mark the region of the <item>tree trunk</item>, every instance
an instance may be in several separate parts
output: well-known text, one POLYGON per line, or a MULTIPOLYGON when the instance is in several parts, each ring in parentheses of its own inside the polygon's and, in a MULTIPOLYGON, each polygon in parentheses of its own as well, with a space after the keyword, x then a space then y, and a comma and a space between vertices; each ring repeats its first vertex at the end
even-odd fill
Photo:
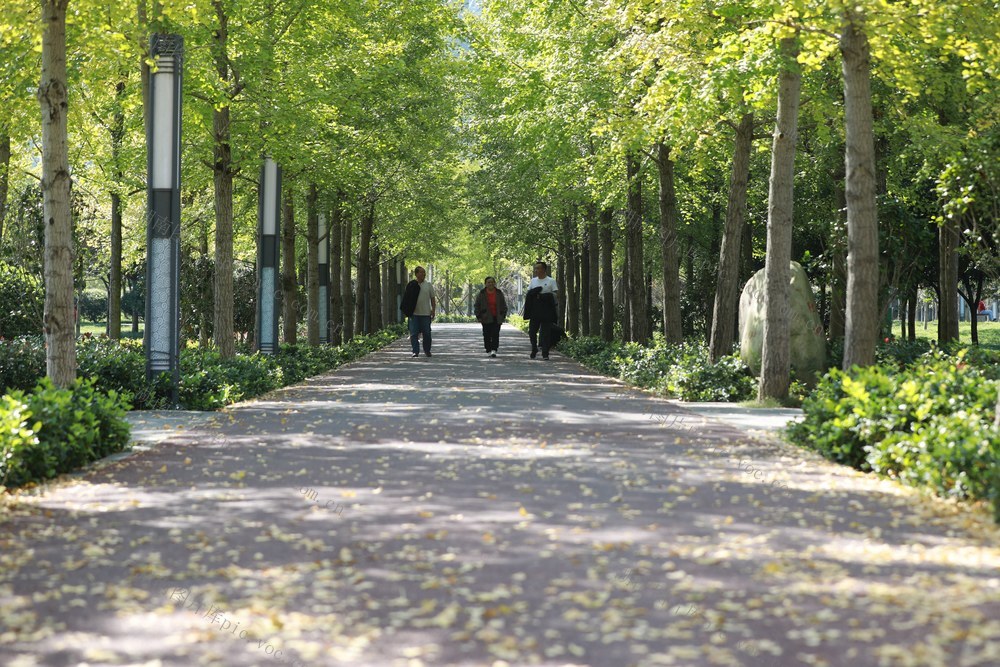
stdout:
POLYGON ((213 325, 215 343, 224 359, 234 355, 233 326, 233 227, 232 195, 233 177, 231 167, 231 159, 229 121, 229 107, 214 111, 214 129, 215 133, 214 194, 216 227, 215 244, 214 312, 213 325))
POLYGON ((354 330, 354 294, 352 286, 352 261, 353 219, 349 211, 343 209, 343 200, 341 196, 341 215, 343 234, 342 254, 343 260, 341 279, 343 324, 342 331, 345 344, 353 338, 354 330))
POLYGON ((126 82, 124 78, 116 82, 116 102, 111 131, 111 155, 113 179, 111 201, 110 259, 108 297, 108 324, 107 331, 110 339, 117 340, 121 338, 122 251, 122 206, 120 190, 124 180, 121 151, 125 133, 125 117, 123 105, 126 91, 126 82))
POLYGON ((390 310, 390 290, 391 286, 390 273, 390 261, 386 259, 380 262, 379 268, 381 279, 381 301, 381 320, 384 325, 389 323, 391 315, 390 310))
POLYGON ((915 341, 916 337, 916 324, 917 304, 919 292, 917 288, 913 288, 908 301, 907 326, 907 339, 911 342, 915 341))
POLYGON ((557 323, 561 328, 566 326, 567 307, 569 299, 568 290, 569 290, 568 279, 568 244, 566 239, 567 233, 566 228, 568 223, 564 217, 563 222, 563 228, 558 241, 558 264, 556 274, 556 279, 559 293, 557 313, 557 323))
POLYGON ((582 277, 582 273, 586 250, 582 243, 575 241, 572 247, 573 263, 573 281, 574 287, 573 314, 572 316, 576 322, 573 326, 573 336, 581 336, 584 322, 587 318, 584 310, 586 303, 584 299, 585 284, 582 277))
POLYGON ((630 288, 627 294, 630 313, 630 334, 627 340, 645 343, 649 337, 647 322, 644 283, 644 267, 642 201, 640 164, 637 155, 631 154, 626 157, 627 180, 626 251, 628 259, 628 283, 630 288))
POLYGON ((958 250, 960 231, 958 218, 946 218, 939 228, 939 286, 938 343, 943 345, 949 342, 959 340, 958 294, 958 250))
POLYGON ((613 210, 604 208, 601 212, 599 226, 601 253, 601 293, 603 317, 601 323, 601 336, 603 340, 609 341, 613 340, 614 322, 615 318, 613 258, 614 247, 612 223, 613 219, 613 210))
POLYGON ((317 203, 318 195, 316 183, 310 183, 306 199, 307 209, 307 314, 307 341, 310 346, 318 346, 320 338, 319 307, 319 227, 317 203))
POLYGON ((281 259, 282 321, 283 341, 288 344, 297 344, 298 297, 296 269, 294 199, 294 190, 289 178, 283 184, 283 218, 281 228, 281 234, 282 254, 281 259))
POLYGON ((740 256, 743 228, 745 223, 750 157, 752 147, 754 123, 753 113, 744 113, 736 130, 731 176, 723 234, 721 242, 709 348, 711 363, 716 363, 723 357, 731 353, 736 339, 736 327, 739 298, 740 256))
POLYGON ((864 16, 849 8, 845 10, 840 46, 843 61, 846 149, 845 153, 847 222, 848 234, 847 298, 843 368, 848 370, 853 366, 865 366, 873 364, 879 329, 879 282, 878 233, 875 191, 875 169, 874 138, 870 82, 870 58, 868 41, 865 33, 864 16))
POLYGON ((846 194, 844 188, 845 173, 843 163, 832 175, 834 191, 835 219, 830 240, 832 255, 831 295, 829 329, 829 338, 832 341, 844 339, 846 325, 847 245, 845 241, 846 231, 846 194))
POLYGON ((970 309, 970 340, 971 344, 977 346, 979 345, 978 327, 978 317, 976 311, 976 304, 978 303, 978 299, 973 302, 967 302, 970 309))
POLYGON ((614 230, 611 226, 614 220, 614 213, 610 208, 601 209, 600 233, 601 244, 601 338, 608 341, 614 339, 615 323, 615 274, 614 267, 615 247, 614 230))
POLYGON ((959 293, 968 306, 970 318, 970 340, 973 345, 979 345, 977 305, 983 296, 983 288, 986 278, 984 273, 971 271, 964 274, 961 281, 964 290, 960 290, 959 293))
MULTIPOLYGON (((695 277, 694 260, 694 241, 690 233, 686 237, 687 246, 684 254, 686 282, 685 289, 690 303, 697 303, 698 299, 698 291, 697 286, 698 282, 695 277)), ((692 323, 687 328, 686 334, 690 335, 694 335, 695 331, 692 323)))
POLYGON ((631 275, 629 269, 629 263, 626 251, 622 260, 622 265, 619 297, 619 301, 622 305, 622 318, 621 322, 622 338, 623 342, 631 342, 631 300, 629 295, 631 288, 631 275))
POLYGON ((76 379, 76 356, 74 330, 73 235, 70 195, 71 185, 68 157, 67 119, 68 103, 66 68, 66 11, 68 0, 42 0, 42 56, 41 79, 37 92, 42 118, 42 178, 45 254, 45 292, 44 325, 47 375, 57 387, 68 387, 76 379))
POLYGON ((590 221, 589 216, 585 223, 583 247, 582 246, 578 265, 579 269, 578 274, 579 278, 581 311, 580 322, 580 332, 582 336, 587 337, 591 335, 591 322, 590 315, 591 291, 590 273, 591 275, 589 229, 590 221))
MULTIPOLYGON (((213 169, 216 227, 214 293, 214 338, 221 357, 230 359, 235 353, 234 339, 233 266, 233 169, 231 147, 230 111, 229 100, 213 110, 214 161, 213 169)), ((222 82, 228 82, 231 77, 227 50, 228 46, 228 21, 221 0, 213 0, 218 24, 214 34, 213 55, 217 74, 222 82)))
POLYGON ((357 299, 355 313, 355 333, 369 333, 371 324, 366 315, 369 307, 369 283, 371 239, 374 219, 374 203, 369 203, 362 215, 359 240, 359 246, 357 256, 357 299))
POLYGON ((586 231, 588 240, 588 250, 590 271, 588 275, 589 287, 589 298, 587 302, 586 310, 589 321, 590 336, 600 336, 601 319, 600 302, 599 294, 600 290, 600 249, 599 226, 597 220, 596 207, 589 214, 586 231))
POLYGON ((108 317, 107 334, 110 339, 118 341, 121 337, 121 310, 122 274, 122 206, 120 193, 112 192, 111 199, 110 259, 108 290, 108 317))
POLYGON ((330 339, 331 345, 341 345, 343 338, 342 334, 343 324, 342 241, 343 232, 342 224, 341 193, 337 193, 336 199, 330 214, 331 223, 329 232, 331 245, 329 254, 330 262, 330 317, 332 324, 332 329, 330 339))
MULTIPOLYGON (((199 307, 198 312, 199 344, 202 348, 206 348, 210 344, 211 340, 209 314, 206 309, 199 307)), ((208 254, 208 220, 203 216, 198 216, 199 227, 198 231, 199 241, 199 253, 203 261, 207 260, 208 254)))
POLYGON ((650 332, 650 336, 652 335, 653 323, 652 311, 653 297, 653 278, 651 270, 645 273, 645 297, 646 311, 645 315, 646 321, 646 330, 650 332))
POLYGON ((4 226, 7 210, 6 205, 9 187, 9 170, 11 154, 11 142, 9 133, 1 121, 0 123, 0 245, 2 245, 4 226))
POLYGON ((370 249, 370 261, 368 293, 369 297, 369 334, 383 329, 382 292, 380 276, 381 254, 377 239, 373 233, 372 243, 370 249))
POLYGON ((789 284, 794 194, 794 168, 797 133, 797 119, 800 95, 801 73, 795 61, 798 53, 797 36, 781 40, 781 54, 785 61, 779 74, 777 121, 773 141, 769 197, 765 275, 763 343, 759 393, 760 398, 787 398, 790 381, 789 284))
POLYGON ((567 331, 575 337, 579 332, 579 313, 580 294, 578 272, 579 257, 576 249, 575 230, 575 217, 566 216, 564 230, 566 241, 567 290, 565 296, 567 319, 567 331))
POLYGON ((660 141, 657 145, 657 162, 659 185, 658 199, 659 209, 662 264, 662 276, 664 292, 663 321, 665 339, 667 343, 682 343, 683 337, 680 304, 681 300, 677 240, 678 216, 674 177, 674 163, 670 157, 671 148, 660 141))

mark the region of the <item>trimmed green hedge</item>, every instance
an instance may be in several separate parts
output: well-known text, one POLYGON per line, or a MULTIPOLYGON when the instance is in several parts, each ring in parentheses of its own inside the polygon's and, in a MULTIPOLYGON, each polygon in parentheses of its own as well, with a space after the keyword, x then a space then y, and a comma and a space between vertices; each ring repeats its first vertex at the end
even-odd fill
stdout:
POLYGON ((9 488, 54 477, 126 448, 129 444, 130 426, 124 419, 129 406, 127 400, 116 392, 103 393, 95 389, 93 380, 78 379, 72 387, 65 389, 55 388, 49 379, 45 377, 31 393, 16 391, 0 397, 0 483, 9 488))
POLYGON ((585 365, 603 374, 619 378, 633 385, 654 390, 658 393, 685 401, 726 401, 735 402, 751 400, 756 396, 756 381, 749 369, 736 354, 722 358, 714 365, 710 363, 706 346, 690 343, 669 346, 658 336, 650 347, 635 343, 608 342, 596 337, 569 338, 560 343, 558 349, 563 353, 576 359, 585 365))
POLYGON ((452 314, 448 315, 436 314, 434 321, 436 323, 478 323, 478 320, 474 316, 461 314, 452 314))
MULTIPOLYGON (((223 360, 214 348, 187 347, 181 351, 180 366, 179 402, 184 409, 211 410, 264 393, 326 371, 346 362, 360 357, 400 337, 405 331, 404 325, 394 325, 373 334, 357 336, 342 346, 282 345, 276 355, 238 353, 230 360, 223 360)), ((111 340, 104 336, 83 335, 77 343, 79 377, 94 379, 96 388, 106 392, 113 390, 127 397, 135 409, 163 409, 170 407, 170 382, 166 374, 150 383, 145 380, 145 359, 141 340, 111 340)), ((40 337, 27 337, 9 341, 0 341, 0 391, 29 391, 45 373, 44 344, 40 337)))
MULTIPOLYGON (((130 428, 124 417, 130 408, 168 407, 170 391, 169 379, 165 374, 152 383, 146 383, 142 341, 113 341, 103 338, 84 338, 78 345, 79 378, 70 389, 55 389, 47 378, 37 380, 44 371, 44 351, 34 338, 4 343, 0 350, 0 375, 7 383, 39 383, 31 390, 15 388, 0 398, 0 485, 11 488, 47 479, 128 448, 130 428)), ((358 336, 342 346, 282 346, 276 355, 241 354, 224 361, 215 350, 191 348, 182 351, 179 399, 185 409, 210 410, 300 381, 365 355, 399 338, 404 331, 399 324, 370 335, 358 336)))
POLYGON ((833 460, 917 486, 926 486, 943 496, 992 502, 995 515, 1000 522, 1000 432, 994 425, 1000 370, 995 354, 981 351, 961 351, 953 356, 933 349, 907 368, 891 364, 856 369, 849 374, 835 369, 825 375, 812 395, 802 404, 806 419, 790 428, 789 435, 833 460))

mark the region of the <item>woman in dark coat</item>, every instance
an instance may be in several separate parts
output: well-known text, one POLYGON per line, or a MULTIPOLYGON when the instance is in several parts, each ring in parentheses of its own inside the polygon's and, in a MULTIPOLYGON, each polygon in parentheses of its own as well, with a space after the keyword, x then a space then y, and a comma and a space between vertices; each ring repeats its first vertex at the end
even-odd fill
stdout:
POLYGON ((496 357, 498 349, 500 328, 508 313, 507 303, 503 292, 496 288, 495 278, 487 277, 484 282, 485 286, 479 293, 475 301, 474 310, 477 319, 482 325, 483 329, 484 345, 487 353, 492 357, 496 357))

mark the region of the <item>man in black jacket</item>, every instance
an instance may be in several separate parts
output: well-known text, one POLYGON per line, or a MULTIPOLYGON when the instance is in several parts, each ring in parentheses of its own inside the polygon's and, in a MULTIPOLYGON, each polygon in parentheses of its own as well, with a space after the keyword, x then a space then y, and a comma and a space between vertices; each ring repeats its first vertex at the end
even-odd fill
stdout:
POLYGON ((529 320, 529 337, 532 347, 530 358, 536 359, 540 344, 543 360, 549 360, 549 349, 554 343, 552 333, 553 325, 556 321, 558 316, 557 292, 558 288, 557 282, 552 278, 548 276, 548 264, 539 260, 534 266, 534 276, 530 282, 525 301, 524 314, 529 320))
POLYGON ((431 322, 436 312, 436 301, 431 283, 425 281, 427 271, 419 265, 414 271, 415 279, 410 281, 406 287, 401 301, 400 310, 408 319, 412 357, 418 357, 420 350, 419 338, 422 334, 424 354, 428 357, 432 356, 431 351, 432 336, 431 331, 431 322))

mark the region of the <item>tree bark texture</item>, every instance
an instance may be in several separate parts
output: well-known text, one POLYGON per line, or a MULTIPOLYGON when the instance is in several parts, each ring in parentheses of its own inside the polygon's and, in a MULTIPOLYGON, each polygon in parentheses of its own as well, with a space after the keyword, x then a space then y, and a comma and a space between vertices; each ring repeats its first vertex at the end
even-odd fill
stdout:
POLYGON ((390 290, 391 286, 390 271, 390 265, 393 263, 389 261, 384 261, 379 263, 381 279, 381 316, 383 324, 387 324, 390 320, 391 315, 389 311, 390 303, 390 290))
POLYGON ((330 282, 329 287, 331 332, 330 339, 331 345, 340 345, 343 339, 342 335, 343 321, 342 270, 342 212, 340 206, 340 196, 338 192, 337 199, 330 212, 330 227, 328 231, 330 242, 330 250, 329 254, 330 264, 330 282))
POLYGON ((589 237, 588 233, 590 222, 589 217, 585 224, 583 245, 580 254, 579 268, 580 302, 581 306, 580 325, 581 336, 591 336, 590 319, 591 285, 590 280, 591 271, 589 237))
POLYGON ((657 145, 657 162, 659 185, 658 197, 662 264, 662 276, 664 292, 663 317, 664 335, 667 343, 683 343, 683 334, 681 316, 681 300, 677 243, 678 215, 674 173, 674 163, 670 157, 670 147, 660 141, 657 145))
POLYGON ((763 343, 759 394, 759 398, 783 398, 787 396, 790 382, 790 347, 789 282, 794 194, 794 168, 797 133, 797 121, 801 83, 801 73, 796 62, 798 51, 797 37, 782 38, 780 49, 785 62, 778 76, 778 101, 777 118, 773 141, 769 196, 765 276, 763 343))
POLYGON ((717 274, 717 284, 713 308, 709 352, 713 364, 732 352, 736 338, 736 327, 739 298, 740 254, 743 230, 745 224, 750 160, 753 138, 754 120, 752 111, 743 115, 736 131, 725 221, 719 254, 719 264, 717 274))
MULTIPOLYGON (((233 249, 233 182, 234 174, 231 149, 230 107, 228 103, 214 109, 213 114, 214 159, 213 168, 216 226, 214 292, 214 340, 221 357, 230 359, 234 354, 233 249)), ((218 24, 214 33, 213 56, 217 74, 222 82, 229 82, 230 72, 228 54, 228 19, 220 0, 213 0, 218 24)))
POLYGON ((846 182, 845 186, 848 236, 847 287, 843 368, 871 365, 875 360, 875 351, 879 330, 879 281, 878 232, 875 190, 876 180, 873 120, 870 83, 870 56, 863 15, 848 7, 845 12, 840 44, 843 63, 846 149, 845 154, 846 182))
POLYGON ((281 235, 281 263, 282 317, 282 329, 284 342, 290 344, 297 344, 298 308, 298 298, 296 268, 295 237, 294 194, 292 184, 289 180, 282 184, 283 196, 281 235))
POLYGON ((374 203, 369 203, 362 214, 357 257, 357 291, 355 315, 355 332, 359 334, 364 333, 369 333, 371 323, 366 315, 368 311, 369 293, 368 289, 370 282, 369 272, 370 268, 370 252, 374 218, 374 203))
POLYGON ((6 129, 0 123, 0 243, 2 243, 3 237, 4 227, 7 211, 7 205, 6 205, 9 189, 9 170, 11 154, 11 143, 10 136, 6 129))
POLYGON ((588 218, 587 226, 588 250, 590 271, 588 275, 589 289, 589 297, 586 310, 589 321, 590 336, 599 336, 601 324, 600 295, 600 248, 599 227, 595 208, 588 218))
POLYGON ((843 164, 833 174, 835 218, 830 240, 832 256, 831 297, 829 327, 828 335, 830 340, 841 340, 845 337, 847 297, 847 257, 846 226, 846 195, 844 183, 846 176, 843 164))
POLYGON ((939 228, 939 286, 938 341, 941 345, 959 339, 958 293, 958 249, 960 234, 960 224, 957 218, 946 218, 939 228))
POLYGON ((43 0, 42 5, 42 62, 40 83, 37 92, 42 118, 42 180, 45 256, 45 290, 44 325, 47 375, 57 387, 68 387, 76 378, 73 265, 73 229, 70 197, 71 181, 68 158, 68 138, 67 133, 68 97, 66 69, 66 11, 68 0, 43 0))
POLYGON ((343 207, 343 198, 341 196, 341 214, 343 238, 342 249, 342 256, 343 260, 341 278, 343 326, 342 328, 343 342, 347 342, 353 338, 354 328, 354 300, 352 282, 352 264, 353 218, 348 210, 343 207))
POLYGON ((121 338, 122 251, 122 204, 120 190, 124 180, 121 151, 125 135, 125 116, 123 107, 126 90, 125 76, 116 83, 116 102, 110 134, 111 142, 111 157, 113 178, 111 200, 110 261, 108 295, 108 335, 110 339, 116 340, 121 338))
POLYGON ((306 199, 307 209, 307 299, 307 341, 310 346, 318 346, 320 338, 319 307, 319 225, 317 204, 318 196, 318 190, 315 183, 310 183, 306 199))
POLYGON ((368 292, 369 296, 369 332, 374 332, 383 328, 382 291, 380 271, 381 265, 381 253, 377 239, 373 233, 373 239, 370 250, 370 263, 368 292))
POLYGON ((561 232, 559 235, 557 252, 558 258, 558 264, 555 275, 558 287, 557 310, 557 324, 561 327, 566 327, 567 315, 568 293, 568 245, 566 235, 566 221, 564 217, 561 232))
POLYGON ((579 305, 580 297, 579 280, 578 276, 579 268, 579 258, 575 236, 575 223, 574 218, 567 216, 564 229, 566 236, 567 266, 567 291, 565 296, 567 315, 567 331, 574 336, 579 335, 580 313, 579 305))
POLYGON ((612 225, 613 221, 613 212, 610 208, 601 210, 599 226, 601 262, 601 302, 603 314, 600 328, 602 340, 611 341, 613 337, 615 315, 614 298, 614 283, 613 260, 614 246, 612 225))
POLYGON ((914 287, 911 291, 908 299, 907 318, 907 333, 906 338, 911 342, 915 341, 916 337, 916 321, 918 294, 918 290, 914 287))
POLYGON ((630 333, 626 340, 645 343, 649 337, 647 326, 647 307, 643 280, 644 268, 642 198, 640 164, 638 156, 631 154, 626 157, 627 191, 626 232, 626 253, 628 260, 628 290, 625 295, 629 303, 630 319, 630 333))

